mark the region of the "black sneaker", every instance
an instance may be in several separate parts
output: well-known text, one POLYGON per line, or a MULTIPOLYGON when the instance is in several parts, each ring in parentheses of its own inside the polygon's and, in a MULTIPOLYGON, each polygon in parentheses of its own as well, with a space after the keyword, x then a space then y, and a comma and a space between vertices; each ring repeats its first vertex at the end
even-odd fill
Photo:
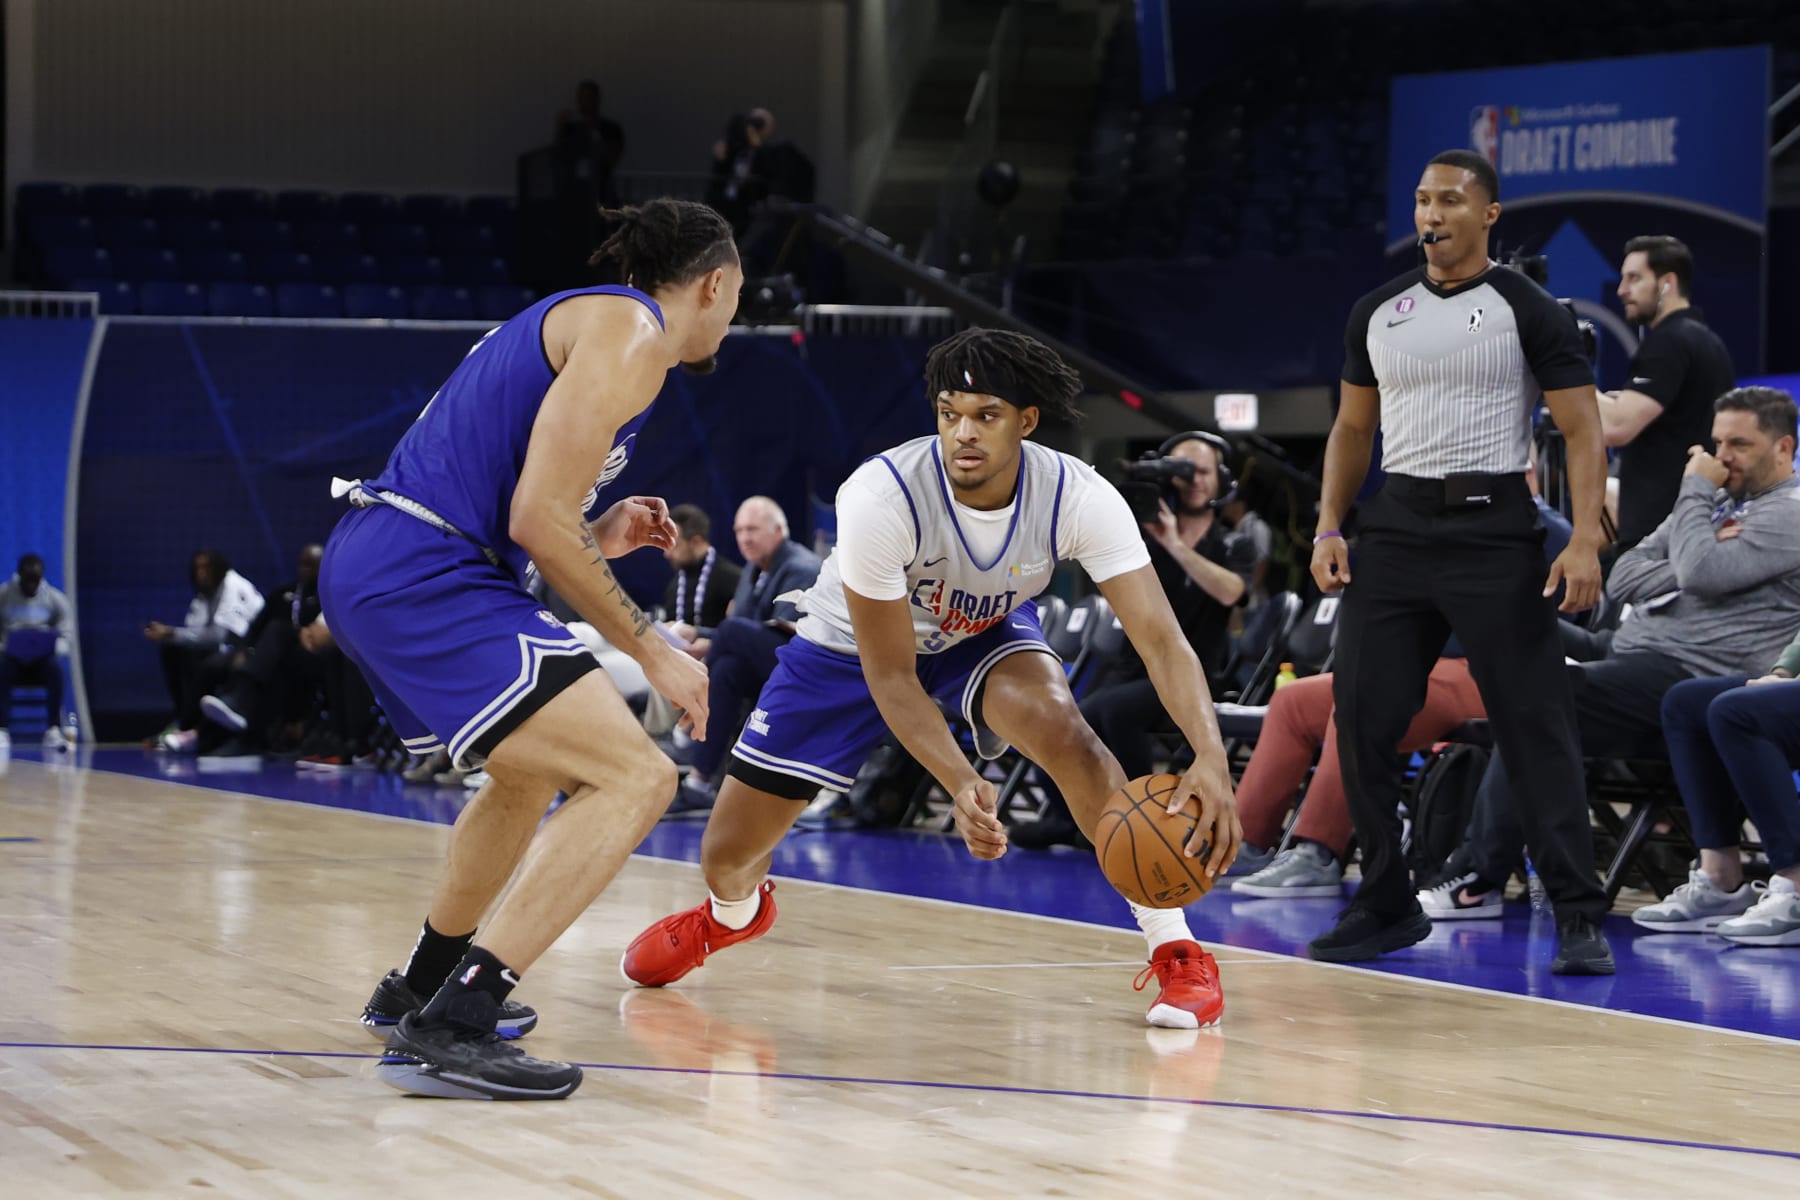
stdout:
MULTIPOLYGON (((380 983, 362 1013, 361 1022, 376 1038, 387 1038, 406 1014, 419 1011, 424 1007, 427 999, 418 995, 410 986, 401 972, 395 970, 388 973, 380 983)), ((534 1010, 511 999, 500 1004, 496 1031, 503 1040, 516 1039, 531 1031, 539 1020, 534 1010)))
POLYGON ((1342 912, 1335 929, 1309 942, 1308 955, 1315 960, 1330 962, 1350 962, 1371 960, 1380 955, 1416 944, 1428 937, 1432 930, 1432 921, 1416 905, 1409 913, 1399 916, 1385 916, 1353 903, 1342 912))
POLYGON ((584 1075, 578 1066, 532 1058, 493 1031, 492 1020, 498 1013, 498 1004, 486 992, 468 992, 456 1000, 452 1021, 437 1025, 421 1026, 419 1013, 405 1013, 388 1038, 386 1051, 374 1071, 385 1084, 408 1093, 449 1099, 546 1100, 566 1098, 578 1088, 584 1075))
POLYGON ((1565 975, 1609 976, 1615 974, 1615 964, 1608 942, 1597 924, 1585 914, 1578 913, 1558 921, 1559 945, 1551 969, 1554 974, 1565 975))
POLYGON ((1010 826, 1008 832, 1008 844, 1027 850, 1046 850, 1057 845, 1065 845, 1084 850, 1092 850, 1092 846, 1070 815, 1053 814, 1030 822, 1022 821, 1010 826))
POLYGON ((207 718, 232 732, 239 733, 245 731, 249 724, 249 705, 231 689, 226 688, 217 693, 203 696, 200 701, 200 708, 207 718))

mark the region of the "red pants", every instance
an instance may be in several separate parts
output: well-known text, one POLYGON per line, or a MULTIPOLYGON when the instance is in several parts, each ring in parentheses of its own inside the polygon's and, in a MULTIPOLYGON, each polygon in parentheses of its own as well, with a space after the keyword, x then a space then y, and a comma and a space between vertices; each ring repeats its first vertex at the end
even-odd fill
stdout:
MULTIPOLYGON (((1257 745, 1236 793, 1246 842, 1267 850, 1280 840, 1283 823, 1303 784, 1316 754, 1319 762, 1301 807, 1294 835, 1326 846, 1342 861, 1354 832, 1339 762, 1331 674, 1296 680, 1274 692, 1257 745)), ((1486 711, 1465 659, 1440 659, 1430 673, 1425 701, 1406 732, 1398 749, 1408 753, 1428 747, 1466 721, 1485 718, 1486 711)))

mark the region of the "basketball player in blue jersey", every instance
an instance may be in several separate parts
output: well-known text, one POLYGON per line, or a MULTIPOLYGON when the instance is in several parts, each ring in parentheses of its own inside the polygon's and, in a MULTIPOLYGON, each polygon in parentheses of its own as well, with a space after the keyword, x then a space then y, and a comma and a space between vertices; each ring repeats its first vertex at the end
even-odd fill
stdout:
POLYGON ((635 657, 652 686, 686 714, 695 737, 705 736, 706 670, 662 638, 617 582, 607 561, 643 546, 671 547, 677 534, 661 499, 607 496, 671 367, 712 362, 735 312, 743 277, 729 225, 702 204, 661 200, 608 214, 619 226, 595 258, 617 260, 627 285, 556 293, 478 341, 402 439, 378 479, 340 487, 357 507, 335 529, 322 564, 321 596, 334 637, 367 677, 394 728, 415 753, 446 746, 456 769, 485 765, 489 780, 456 821, 445 869, 408 966, 382 980, 362 1019, 388 1041, 377 1075, 402 1090, 436 1096, 548 1100, 570 1095, 583 1077, 578 1067, 530 1058, 506 1041, 535 1025, 537 1015, 508 998, 519 977, 593 901, 665 810, 676 788, 676 769, 654 746, 592 655, 526 591, 534 569, 614 646, 635 657), (517 867, 517 876, 503 903, 474 931, 517 867), (546 822, 543 817, 560 790, 567 799, 546 822))
MULTIPOLYGON (((848 789, 860 764, 890 728, 952 798, 957 829, 976 858, 996 859, 1008 848, 993 785, 963 757, 933 698, 958 706, 988 759, 1014 744, 1058 783, 1080 828, 1092 838, 1106 798, 1127 781, 1117 761, 1084 721, 1040 628, 1035 602, 1059 560, 1076 559, 1097 584, 1149 668, 1159 696, 1197 753, 1169 806, 1197 802, 1198 824, 1186 850, 1216 876, 1232 862, 1242 837, 1231 782, 1202 667, 1171 611, 1138 526, 1121 495, 1086 464, 1028 441, 1042 412, 1073 417, 1081 380, 1050 349, 1011 331, 967 330, 932 349, 925 372, 939 433, 903 444, 862 464, 837 493, 839 544, 799 604, 803 617, 745 726, 703 837, 701 860, 711 897, 695 908, 661 920, 630 943, 621 965, 626 978, 646 987, 670 984, 702 964, 711 952, 765 934, 777 915, 767 871, 775 847, 819 789, 848 789)), ((1182 912, 1132 906, 1150 944, 1150 967, 1161 989, 1146 1018, 1153 1025, 1194 1028, 1216 1022, 1224 1009, 1215 962, 1193 939, 1182 912)))

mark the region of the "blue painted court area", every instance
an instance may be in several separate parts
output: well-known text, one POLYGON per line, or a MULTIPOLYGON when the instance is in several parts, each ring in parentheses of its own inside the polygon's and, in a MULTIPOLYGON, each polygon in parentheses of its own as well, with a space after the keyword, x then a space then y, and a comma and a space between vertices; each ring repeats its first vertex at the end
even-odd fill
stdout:
MULTIPOLYGON (((1555 946, 1554 922, 1514 903, 1503 920, 1441 923, 1426 942, 1362 968, 1439 983, 1554 1000, 1790 1039, 1800 1039, 1800 953, 1790 948, 1733 947, 1714 936, 1642 934, 1623 916, 1607 918, 1619 973, 1610 979, 1560 978, 1549 972, 1555 946)), ((916 832, 794 832, 777 852, 773 869, 777 876, 1134 929, 1123 902, 1104 881, 1090 854, 1065 850, 1038 854, 1015 850, 995 863, 971 859, 955 837, 916 832)), ((278 763, 254 770, 203 770, 196 762, 130 749, 82 749, 77 760, 91 769, 393 817, 449 824, 468 798, 462 790, 411 786, 391 775, 369 772, 318 775, 278 763)), ((1220 892, 1188 909, 1197 937, 1210 943, 1302 957, 1307 941, 1334 923, 1340 900, 1269 901, 1220 892)), ((663 821, 640 849, 646 856, 697 862, 702 822, 692 818, 663 821)), ((42 759, 35 748, 15 751, 20 759, 42 759)))

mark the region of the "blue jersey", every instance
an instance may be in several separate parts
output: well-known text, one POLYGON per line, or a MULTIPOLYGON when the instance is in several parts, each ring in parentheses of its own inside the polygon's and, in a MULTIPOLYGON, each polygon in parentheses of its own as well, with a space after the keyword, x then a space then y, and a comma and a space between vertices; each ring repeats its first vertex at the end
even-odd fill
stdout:
MULTIPOLYGON (((663 325, 662 311, 650 296, 626 286, 601 286, 558 293, 536 303, 479 340, 398 443, 379 477, 364 484, 371 491, 389 491, 419 503, 501 558, 523 583, 530 558, 509 536, 510 509, 539 409, 555 376, 543 348, 542 324, 547 311, 562 301, 578 295, 620 295, 642 302, 663 325)), ((600 514, 600 493, 626 468, 637 433, 650 413, 650 405, 620 429, 582 508, 590 522, 600 514)))

